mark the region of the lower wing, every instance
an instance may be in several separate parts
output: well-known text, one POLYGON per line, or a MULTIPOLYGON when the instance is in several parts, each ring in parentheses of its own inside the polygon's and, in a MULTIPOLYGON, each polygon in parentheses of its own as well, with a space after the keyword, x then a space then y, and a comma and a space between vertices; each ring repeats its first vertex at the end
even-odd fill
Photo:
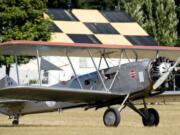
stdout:
POLYGON ((0 102, 0 113, 7 115, 11 114, 9 113, 17 112, 22 109, 26 101, 22 100, 16 100, 2 99, 0 102))
POLYGON ((33 87, 19 86, 17 87, 12 87, 8 88, 0 89, 0 97, 10 98, 17 99, 31 100, 44 101, 60 101, 78 103, 91 103, 102 102, 106 102, 110 100, 119 98, 120 99, 124 99, 125 95, 121 95, 113 93, 106 92, 102 90, 102 91, 93 90, 77 89, 63 88, 45 87, 33 87))

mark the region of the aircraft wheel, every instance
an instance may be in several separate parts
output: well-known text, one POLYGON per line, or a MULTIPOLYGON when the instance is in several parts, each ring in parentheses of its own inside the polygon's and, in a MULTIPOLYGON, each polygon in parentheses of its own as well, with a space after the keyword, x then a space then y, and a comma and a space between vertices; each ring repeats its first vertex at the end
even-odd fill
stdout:
POLYGON ((142 119, 144 127, 145 126, 158 126, 159 122, 159 115, 157 111, 155 109, 151 108, 149 109, 148 110, 148 118, 144 118, 144 116, 142 119))
POLYGON ((105 112, 103 118, 104 125, 108 127, 117 127, 119 125, 120 121, 120 114, 117 109, 113 108, 108 108, 105 112))
POLYGON ((18 125, 19 123, 19 121, 17 120, 13 120, 12 123, 14 125, 18 125))

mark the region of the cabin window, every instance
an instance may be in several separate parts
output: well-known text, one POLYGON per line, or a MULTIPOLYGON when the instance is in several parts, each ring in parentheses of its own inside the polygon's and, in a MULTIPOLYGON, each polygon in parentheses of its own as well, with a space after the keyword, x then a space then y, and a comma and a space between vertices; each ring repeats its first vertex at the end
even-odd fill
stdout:
POLYGON ((85 85, 89 85, 90 84, 90 80, 85 80, 84 83, 85 85))
POLYGON ((113 79, 116 73, 115 72, 110 74, 105 74, 105 77, 108 79, 113 79))

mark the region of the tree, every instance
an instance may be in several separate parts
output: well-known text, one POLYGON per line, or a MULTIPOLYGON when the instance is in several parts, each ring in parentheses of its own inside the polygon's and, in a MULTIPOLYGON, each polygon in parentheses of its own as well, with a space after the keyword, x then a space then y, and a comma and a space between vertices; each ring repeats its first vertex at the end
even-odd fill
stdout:
MULTIPOLYGON (((46 0, 0 0, 0 29, 0 42, 4 42, 10 40, 36 40, 34 41, 40 40, 45 41, 49 39, 50 37, 51 31, 49 25, 50 27, 50 22, 47 18, 46 20, 43 15, 46 10, 46 0)), ((11 64, 15 62, 13 56, 0 56, 0 66, 5 65, 6 67, 6 74, 9 75, 10 67, 11 64)), ((19 56, 18 61, 19 64, 24 63, 26 63, 30 60, 26 57, 20 57, 19 56)))
MULTIPOLYGON (((180 20, 180 1, 179 0, 175 0, 176 7, 176 11, 178 20, 179 20, 180 20)), ((178 35, 180 35, 180 21, 179 21, 177 31, 178 29, 178 35)))
POLYGON ((48 4, 47 2, 48 8, 67 8, 67 0, 48 0, 48 4))
POLYGON ((115 2, 114 4, 115 0, 88 0, 90 1, 84 0, 79 0, 76 2, 80 3, 75 5, 79 6, 81 9, 81 7, 84 8, 96 9, 103 10, 111 10, 115 9, 115 2))
MULTIPOLYGON (((6 75, 8 75, 9 77, 11 65, 13 63, 15 63, 15 61, 14 56, 0 56, 0 66, 5 65, 6 69, 6 73, 5 71, 6 75)), ((29 59, 33 57, 22 57, 18 56, 20 57, 17 56, 17 61, 18 59, 17 63, 18 62, 17 64, 21 64, 24 63, 24 64, 29 62, 29 59)))
POLYGON ((93 0, 87 0, 89 1, 85 0, 52 0, 48 2, 48 7, 51 8, 61 8, 68 9, 70 7, 69 4, 71 5, 71 8, 76 8, 91 9, 107 10, 111 10, 115 9, 115 7, 117 3, 118 0, 99 0, 101 1, 93 0))
POLYGON ((132 17, 136 19, 139 24, 152 36, 154 37, 154 38, 159 44, 164 45, 175 45, 177 40, 177 27, 178 21, 176 13, 176 8, 174 0, 136 0, 130 1, 132 0, 126 0, 125 4, 124 2, 125 9, 132 17))
POLYGON ((66 9, 73 8, 77 8, 78 7, 77 3, 78 5, 79 1, 84 1, 82 0, 48 0, 47 6, 49 7, 47 8, 59 8, 66 9))
POLYGON ((179 21, 177 28, 178 35, 177 46, 180 46, 180 1, 179 0, 175 0, 176 8, 177 17, 179 21))
POLYGON ((134 1, 129 0, 125 0, 123 4, 125 11, 130 14, 131 17, 132 15, 132 19, 133 18, 140 24, 141 24, 142 27, 145 26, 144 21, 145 23, 144 17, 143 4, 144 0, 132 0, 134 1))

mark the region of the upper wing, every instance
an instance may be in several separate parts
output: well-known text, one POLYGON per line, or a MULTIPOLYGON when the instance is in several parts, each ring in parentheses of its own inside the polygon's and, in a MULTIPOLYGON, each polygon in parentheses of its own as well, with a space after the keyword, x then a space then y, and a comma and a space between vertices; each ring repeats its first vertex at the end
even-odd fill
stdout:
POLYGON ((134 58, 138 55, 139 60, 140 59, 145 58, 154 58, 156 55, 158 51, 159 55, 160 56, 164 56, 169 58, 173 60, 178 58, 180 55, 180 47, 172 47, 152 46, 140 46, 116 45, 96 44, 91 44, 71 43, 51 42, 31 41, 10 41, 8 42, 0 43, 0 54, 5 55, 17 55, 36 56, 37 50, 38 48, 39 55, 42 56, 66 56, 68 50, 68 54, 72 56, 87 57, 89 57, 89 54, 87 53, 88 49, 90 50, 94 57, 99 57, 101 53, 109 54, 108 55, 109 57, 116 58, 120 58, 120 50, 126 50, 126 52, 129 58, 134 58))
POLYGON ((125 96, 123 95, 108 93, 103 91, 85 90, 78 89, 62 88, 44 87, 28 87, 20 86, 18 87, 12 87, 8 88, 0 89, 0 97, 12 98, 17 99, 33 100, 46 101, 64 101, 76 103, 87 103, 104 102, 108 101, 112 99, 118 98, 122 98, 125 96))

